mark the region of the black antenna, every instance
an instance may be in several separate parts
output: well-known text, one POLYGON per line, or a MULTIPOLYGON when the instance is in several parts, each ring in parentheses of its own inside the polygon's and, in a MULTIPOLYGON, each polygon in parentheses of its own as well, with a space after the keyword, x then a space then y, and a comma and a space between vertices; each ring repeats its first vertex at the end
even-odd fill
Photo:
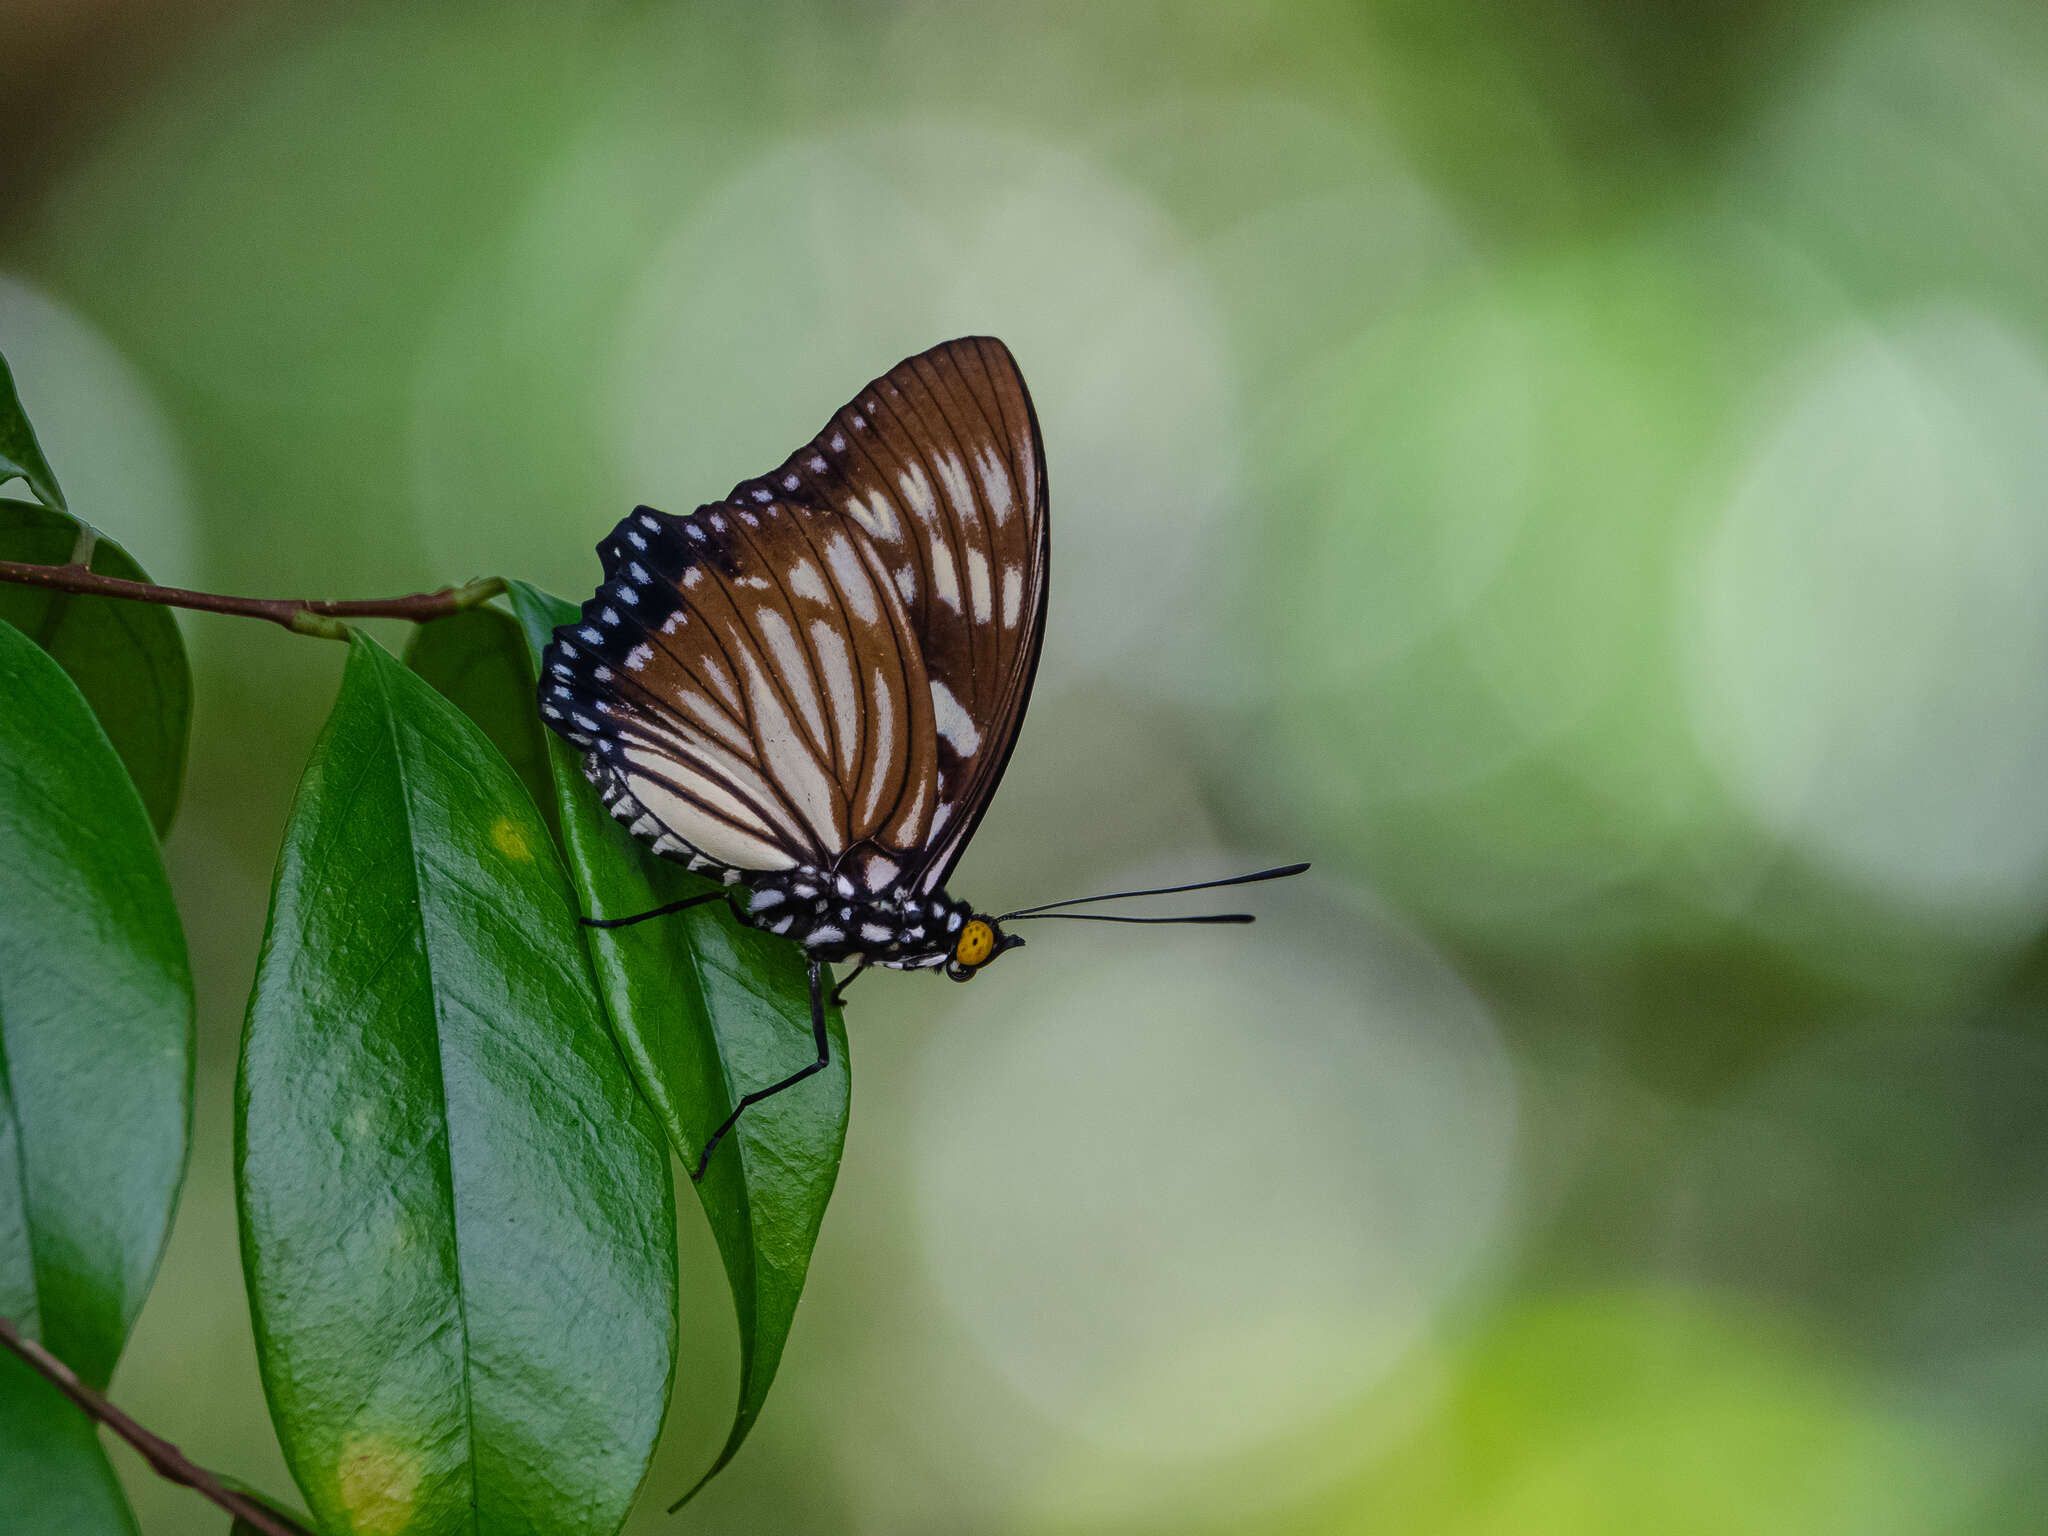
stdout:
POLYGON ((1247 913, 1226 913, 1184 916, 1132 916, 1101 914, 1083 914, 1063 912, 1025 912, 1012 915, 997 921, 1057 919, 1139 924, 1166 924, 1179 923, 1202 924, 1248 924, 1255 921, 1255 916, 1247 913))
MULTIPOLYGON (((1311 867, 1306 861, 1248 874, 1172 887, 1127 891, 1059 901, 1006 914, 998 918, 998 922, 1049 913, 1056 908, 1130 898, 1172 894, 1259 882, 1295 876, 1311 867)), ((1121 919, 1125 921, 1163 921, 1218 920, 1212 919, 1121 919)), ((1241 914, 1227 914, 1223 920, 1251 920, 1241 914)))

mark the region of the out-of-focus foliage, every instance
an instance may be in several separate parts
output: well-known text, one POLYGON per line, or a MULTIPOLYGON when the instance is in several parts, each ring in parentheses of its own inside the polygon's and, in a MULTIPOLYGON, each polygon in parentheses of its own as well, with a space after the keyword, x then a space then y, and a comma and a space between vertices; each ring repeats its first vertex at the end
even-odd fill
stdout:
MULTIPOLYGON (((2019 0, 1459 0, 1287 5, 209 6, 18 7, 0 26, 0 336, 78 513, 121 533, 159 578, 253 593, 360 596, 506 571, 568 595, 589 589, 595 540, 636 500, 683 510, 776 460, 865 377, 948 334, 995 332, 1016 350, 1044 420, 1054 505, 1052 630, 1023 742, 955 890, 1006 907, 1290 856, 1318 862, 1249 932, 1051 932, 972 988, 865 979, 847 1009, 863 1075, 838 1192, 772 1400, 742 1457, 670 1529, 1339 1532, 2032 1530, 2048 1488, 2048 1308, 2037 1280, 2048 1221, 2048 774, 2048 22, 2019 0)), ((194 617, 198 708, 185 806, 166 853, 188 905, 202 1007, 199 1143, 189 1210, 116 1387, 194 1455, 278 1488, 224 1213, 231 1049, 287 804, 341 663, 311 643, 194 617)), ((688 1231, 678 1395, 649 1486, 671 1497, 716 1453, 737 1371, 716 1244, 688 1231)), ((122 1466, 147 1529, 211 1530, 205 1514, 122 1466)))

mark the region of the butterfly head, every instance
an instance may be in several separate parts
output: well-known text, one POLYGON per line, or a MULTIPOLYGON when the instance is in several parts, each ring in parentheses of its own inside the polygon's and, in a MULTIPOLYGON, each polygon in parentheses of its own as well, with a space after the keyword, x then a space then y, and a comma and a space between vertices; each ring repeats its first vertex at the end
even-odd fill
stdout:
POLYGON ((973 916, 962 926, 945 968, 948 976, 959 983, 971 980, 978 971, 1006 951, 1023 946, 1025 942, 1021 937, 1004 934, 995 918, 978 914, 973 916))

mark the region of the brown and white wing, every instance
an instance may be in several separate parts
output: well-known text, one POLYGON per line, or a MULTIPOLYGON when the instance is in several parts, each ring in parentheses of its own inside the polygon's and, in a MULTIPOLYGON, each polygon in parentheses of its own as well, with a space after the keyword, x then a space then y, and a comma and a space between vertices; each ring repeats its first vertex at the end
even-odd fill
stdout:
POLYGON ((863 535, 903 608, 922 663, 936 740, 936 800, 926 844, 913 852, 905 877, 926 891, 944 884, 997 787, 1025 712, 1042 641, 1048 588, 1049 540, 1044 450, 1035 412, 1014 358, 998 339, 972 336, 948 342, 898 364, 839 410, 816 437, 769 476, 742 482, 728 498, 735 507, 789 505, 816 509, 863 535))
POLYGON ((639 507, 598 547, 607 580, 583 607, 580 623, 559 627, 543 655, 539 703, 548 722, 586 752, 586 771, 610 809, 664 854, 719 873, 839 866, 854 849, 886 866, 858 871, 874 889, 889 883, 931 836, 938 803, 933 696, 905 602, 869 540, 821 509, 797 503, 704 506, 685 518, 639 507))

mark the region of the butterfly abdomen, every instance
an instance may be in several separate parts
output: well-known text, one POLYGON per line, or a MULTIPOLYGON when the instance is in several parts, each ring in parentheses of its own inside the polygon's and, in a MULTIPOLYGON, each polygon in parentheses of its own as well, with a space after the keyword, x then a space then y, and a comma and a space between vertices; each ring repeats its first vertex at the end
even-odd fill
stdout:
POLYGON ((846 876, 815 868, 803 867, 770 877, 749 876, 750 898, 736 913, 748 926, 791 939, 817 958, 837 962, 860 956, 877 965, 916 968, 942 963, 952 951, 958 932, 971 915, 970 908, 939 891, 926 898, 900 891, 873 897, 846 876))

